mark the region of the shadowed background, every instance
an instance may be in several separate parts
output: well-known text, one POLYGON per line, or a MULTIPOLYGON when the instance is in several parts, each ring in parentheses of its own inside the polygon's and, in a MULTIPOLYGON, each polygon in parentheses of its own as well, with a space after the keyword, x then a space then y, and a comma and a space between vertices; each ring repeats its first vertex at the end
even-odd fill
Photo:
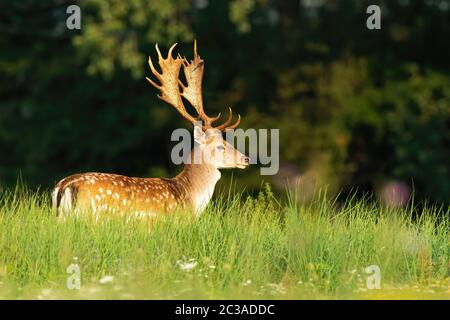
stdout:
MULTIPOLYGON (((278 176, 260 176, 257 164, 247 171, 233 171, 234 179, 250 191, 267 180, 280 190, 298 184, 301 195, 308 199, 320 185, 328 185, 330 192, 373 191, 389 204, 404 205, 413 190, 416 198, 447 203, 450 198, 450 135, 450 1, 423 1, 325 1, 315 0, 293 1, 273 0, 195 1, 139 0, 31 1, 0 1, 0 185, 7 187, 15 184, 20 173, 27 185, 49 187, 65 175, 85 171, 101 171, 140 176, 172 176, 181 169, 170 163, 170 134, 176 127, 190 127, 174 109, 156 98, 157 91, 144 80, 150 73, 146 63, 148 55, 156 58, 154 45, 157 41, 164 52, 173 42, 178 42, 177 51, 191 59, 193 39, 197 39, 201 56, 205 59, 204 99, 206 111, 214 115, 230 106, 243 117, 241 128, 280 128, 280 170, 278 176), (369 4, 379 4, 382 14, 382 30, 368 30, 366 9, 369 4), (82 10, 81 30, 67 30, 66 7, 77 3, 82 10)), ((232 172, 226 172, 220 185, 226 188, 232 172)))

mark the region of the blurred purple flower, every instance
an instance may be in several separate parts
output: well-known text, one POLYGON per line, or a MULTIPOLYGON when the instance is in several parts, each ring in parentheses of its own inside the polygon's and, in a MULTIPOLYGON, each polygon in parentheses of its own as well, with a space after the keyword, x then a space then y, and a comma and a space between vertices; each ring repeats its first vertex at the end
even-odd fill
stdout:
POLYGON ((399 181, 390 181, 384 185, 381 189, 381 198, 386 205, 393 207, 401 207, 405 205, 409 199, 411 192, 409 187, 406 183, 399 181))

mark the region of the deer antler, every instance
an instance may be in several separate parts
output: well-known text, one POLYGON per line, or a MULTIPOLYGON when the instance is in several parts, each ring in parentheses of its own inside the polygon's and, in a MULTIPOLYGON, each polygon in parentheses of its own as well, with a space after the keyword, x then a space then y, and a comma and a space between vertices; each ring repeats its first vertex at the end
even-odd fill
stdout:
MULTIPOLYGON (((182 96, 196 109, 199 119, 202 120, 202 128, 205 130, 213 128, 212 123, 219 119, 221 115, 220 113, 215 117, 209 117, 205 112, 203 108, 202 91, 202 81, 204 69, 204 62, 197 53, 197 45, 195 40, 194 45, 194 58, 189 63, 186 58, 179 55, 174 59, 172 56, 172 52, 176 44, 172 45, 168 52, 168 56, 165 60, 161 54, 157 44, 156 48, 158 55, 158 60, 161 70, 160 74, 154 67, 150 56, 148 62, 152 72, 161 84, 157 84, 147 77, 146 79, 156 88, 162 93, 158 97, 172 106, 186 119, 193 124, 198 120, 188 113, 183 103, 182 96), (182 65, 187 85, 185 85, 179 78, 179 72, 182 65)), ((240 115, 234 125, 229 126, 232 118, 232 111, 229 107, 230 113, 229 118, 221 125, 214 128, 223 131, 230 128, 236 128, 240 122, 240 115)))
POLYGON ((160 91, 159 98, 171 105, 187 120, 193 124, 195 123, 196 119, 187 112, 185 108, 180 94, 178 81, 180 68, 183 63, 183 59, 179 58, 173 59, 172 52, 177 44, 176 42, 169 50, 168 55, 166 59, 163 58, 157 44, 155 46, 158 56, 158 62, 161 69, 161 74, 155 68, 150 57, 149 56, 148 63, 152 72, 159 81, 160 85, 157 84, 149 78, 145 77, 152 85, 160 91))

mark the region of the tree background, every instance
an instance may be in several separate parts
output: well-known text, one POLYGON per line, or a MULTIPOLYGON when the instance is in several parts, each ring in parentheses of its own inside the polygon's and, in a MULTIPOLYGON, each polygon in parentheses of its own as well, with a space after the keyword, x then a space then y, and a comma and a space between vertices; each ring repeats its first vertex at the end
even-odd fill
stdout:
POLYGON ((450 2, 442 0, 413 1, 409 0, 372 1, 350 0, 333 1, 317 0, 288 1, 282 0, 180 0, 157 0, 11 1, 0 0, 0 184, 6 187, 16 184, 18 175, 31 186, 51 187, 62 176, 83 171, 101 171, 140 176, 171 176, 181 169, 170 163, 170 134, 176 127, 189 127, 175 111, 156 98, 156 92, 144 78, 150 74, 146 62, 148 55, 155 57, 154 45, 157 41, 165 51, 173 42, 179 42, 178 51, 189 58, 192 54, 192 41, 197 38, 200 55, 205 59, 204 100, 207 109, 212 115, 230 106, 243 116, 242 128, 279 128, 281 168, 276 177, 260 176, 257 166, 245 171, 226 172, 223 185, 233 173, 236 181, 251 190, 260 186, 262 180, 271 182, 280 190, 293 181, 301 183, 300 192, 307 194, 313 186, 328 185, 331 191, 344 194, 354 189, 379 192, 390 180, 403 183, 413 190, 416 198, 448 203, 450 196, 450 125, 450 2), (68 30, 66 8, 72 4, 80 5, 82 13, 81 30, 68 30), (366 8, 372 4, 380 5, 382 14, 381 30, 368 30, 366 8))

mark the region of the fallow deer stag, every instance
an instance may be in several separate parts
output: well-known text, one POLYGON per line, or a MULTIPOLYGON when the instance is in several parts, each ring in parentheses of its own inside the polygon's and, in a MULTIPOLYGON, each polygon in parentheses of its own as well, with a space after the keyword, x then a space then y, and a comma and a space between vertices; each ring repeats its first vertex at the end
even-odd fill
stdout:
POLYGON ((190 159, 180 174, 171 179, 159 178, 144 178, 130 177, 116 174, 98 173, 90 173, 76 174, 62 179, 55 187, 52 194, 53 205, 58 215, 84 210, 91 210, 95 213, 108 210, 124 212, 133 212, 140 215, 155 215, 159 213, 168 212, 180 207, 189 210, 198 214, 205 208, 212 196, 215 186, 221 175, 218 169, 225 168, 246 168, 249 164, 249 158, 242 154, 224 139, 222 135, 225 130, 236 128, 240 122, 240 115, 234 124, 230 125, 232 118, 231 107, 229 118, 222 124, 213 128, 213 123, 218 120, 220 116, 210 117, 204 112, 202 97, 202 81, 204 69, 204 62, 197 53, 197 47, 194 41, 194 58, 189 62, 179 55, 174 59, 172 53, 176 44, 169 49, 167 58, 163 58, 157 44, 156 49, 161 72, 157 71, 149 57, 148 63, 152 73, 159 82, 159 84, 147 77, 147 81, 161 92, 158 97, 173 107, 187 120, 194 125, 194 137, 195 145, 191 152, 190 159), (195 109, 197 113, 196 117, 189 114, 184 105, 184 101, 189 102, 195 109), (184 71, 186 85, 179 78, 180 68, 184 71))

